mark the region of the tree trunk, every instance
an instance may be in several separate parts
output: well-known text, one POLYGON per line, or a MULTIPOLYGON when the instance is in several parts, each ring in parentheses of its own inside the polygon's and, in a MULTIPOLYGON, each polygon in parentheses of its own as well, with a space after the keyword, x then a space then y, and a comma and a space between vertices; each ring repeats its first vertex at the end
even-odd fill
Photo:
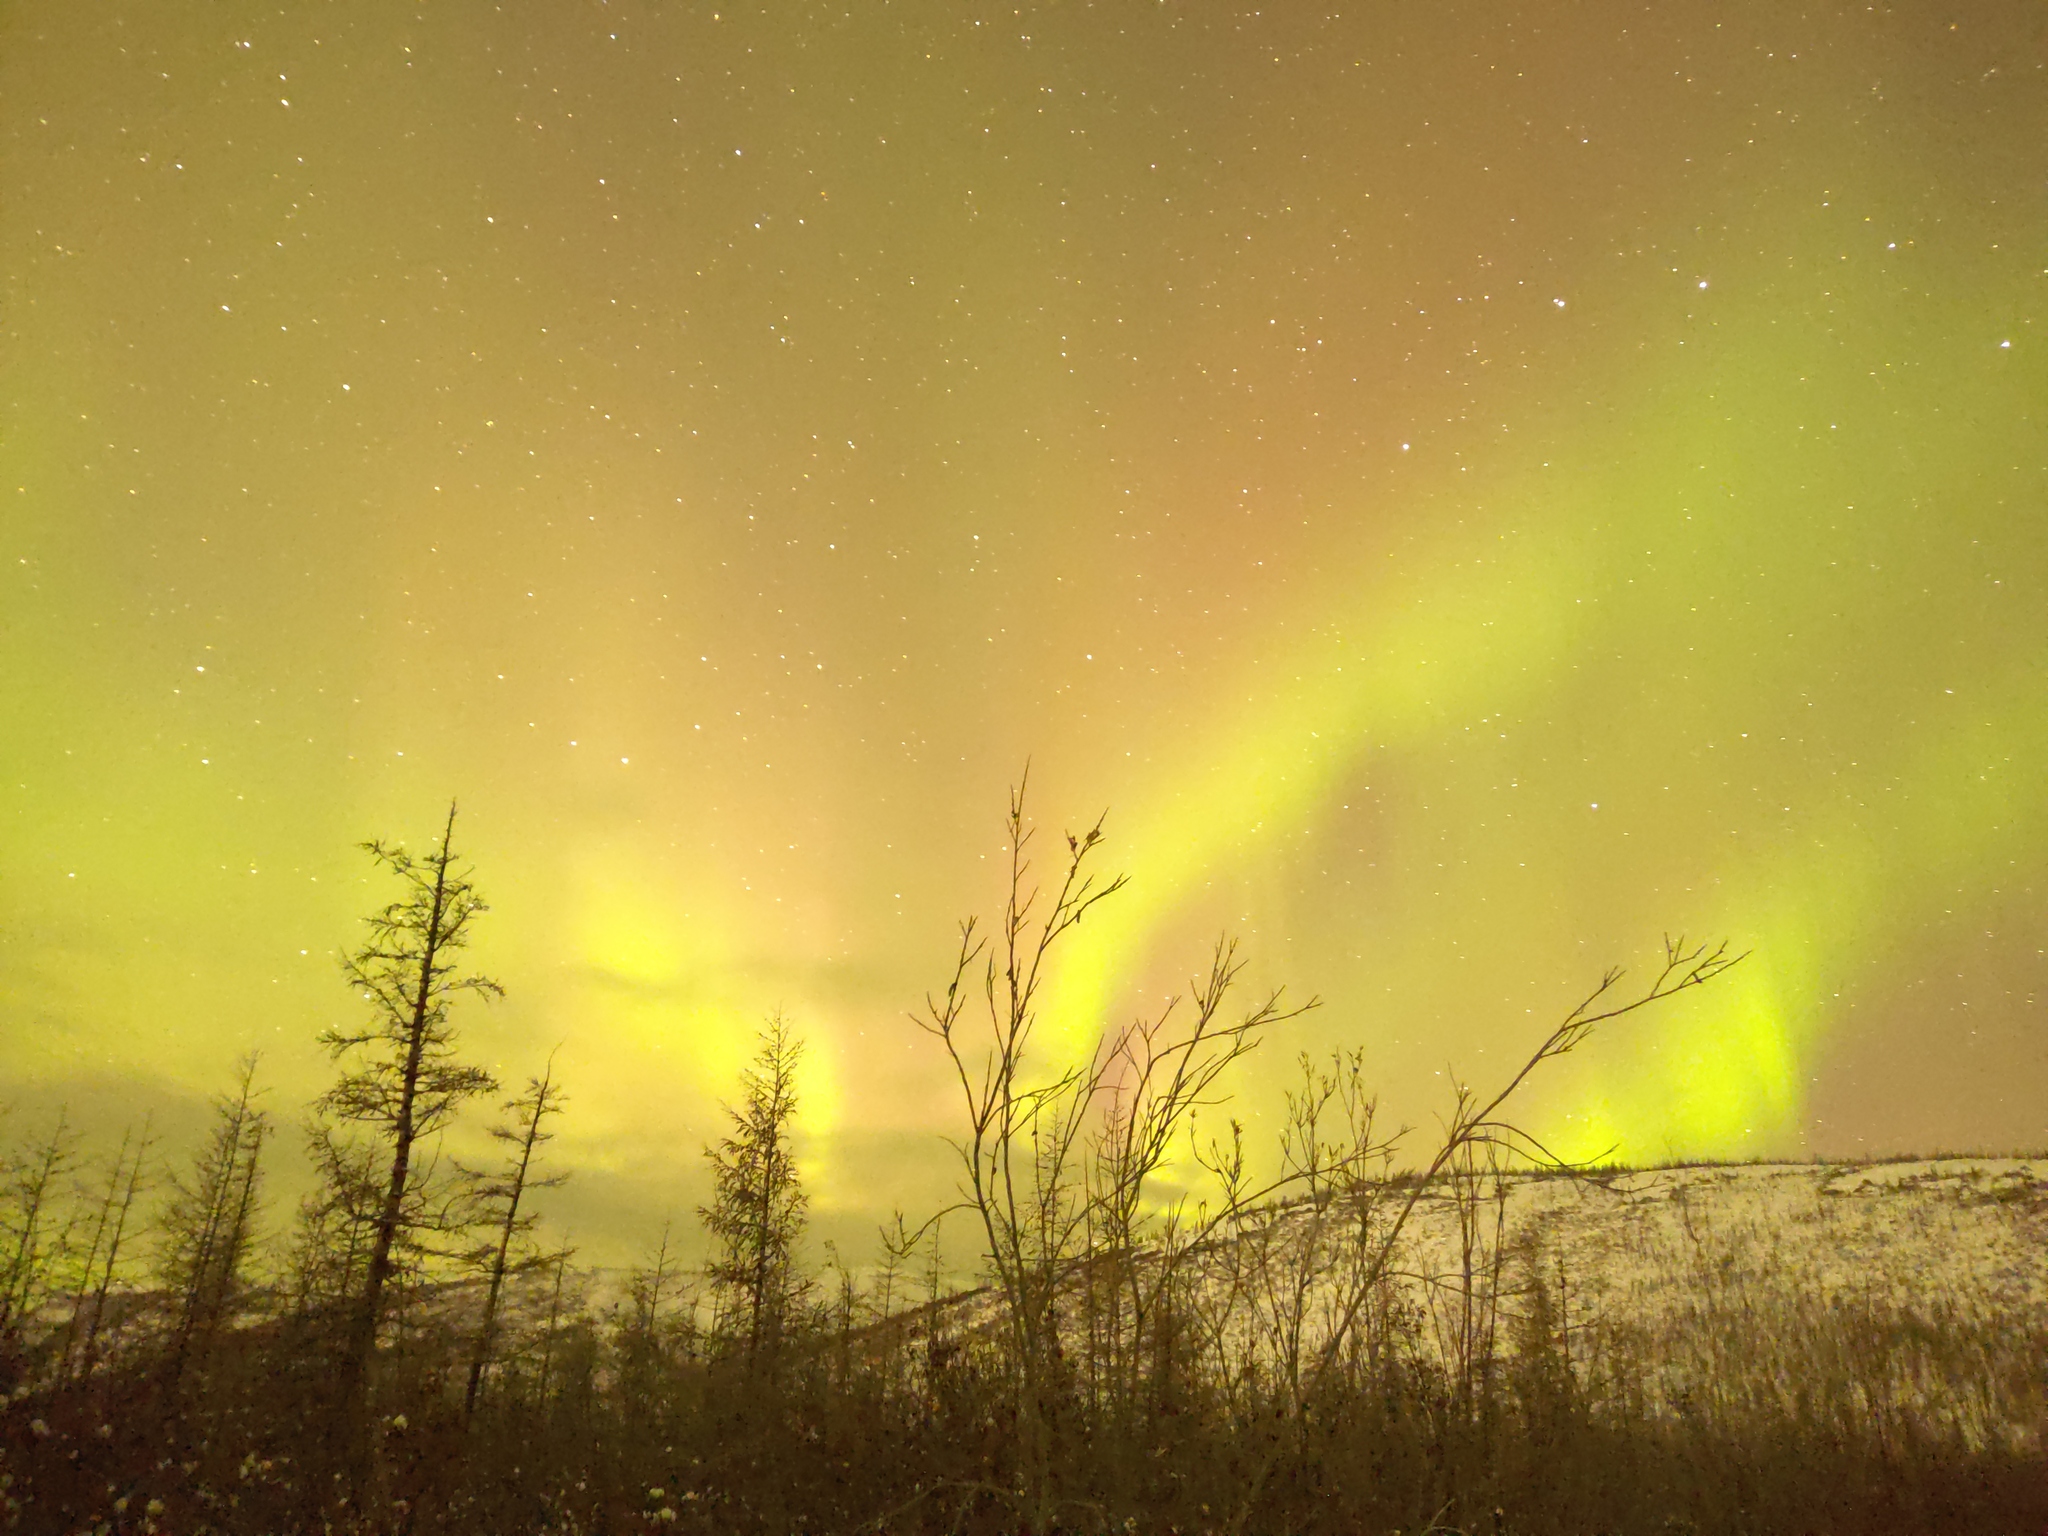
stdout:
POLYGON ((385 1287, 394 1267, 391 1256, 402 1220, 415 1131, 413 1110, 421 1071, 437 955, 441 939, 454 812, 451 807, 448 826, 436 858, 434 893, 419 960, 418 982, 408 1031, 408 1051, 401 1078, 401 1094, 392 1131, 393 1157, 390 1176, 373 1233, 372 1247, 362 1294, 352 1316, 342 1368, 342 1383, 349 1453, 359 1472, 366 1468, 369 1437, 368 1396, 385 1287))
POLYGON ((509 1192, 488 1282, 485 1306, 468 1375, 463 1412, 465 1425, 472 1418, 495 1340, 496 1320, 513 1237, 518 1228, 518 1213, 525 1189, 533 1152, 549 1107, 548 1094, 552 1079, 551 1068, 535 1089, 533 1108, 521 1145, 519 1159, 509 1192))

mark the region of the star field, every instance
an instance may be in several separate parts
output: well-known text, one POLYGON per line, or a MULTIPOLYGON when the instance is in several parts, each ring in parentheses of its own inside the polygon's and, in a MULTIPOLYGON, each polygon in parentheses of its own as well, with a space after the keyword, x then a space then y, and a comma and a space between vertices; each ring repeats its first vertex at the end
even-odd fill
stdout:
POLYGON ((569 1222, 600 1248, 696 1204, 700 1145, 764 1014, 781 1005, 813 1043, 805 1111, 819 1220, 849 1234, 944 1198, 945 1079, 905 1014, 945 973, 957 917, 997 906, 1003 795, 1028 757, 1048 845, 1108 807, 1106 862, 1133 877, 1056 978, 1046 1037, 1068 1049, 1185 983, 1220 927, 1242 935, 1254 983, 1325 1000, 1242 1079, 1242 1113, 1271 1111, 1297 1050, 1364 1045, 1393 1119, 1431 1125, 1447 1070, 1502 1072, 1612 963, 1647 964, 1665 931, 1726 936, 1753 956, 1708 994, 1588 1048, 1528 1099, 1531 1123, 1567 1150, 1648 1158, 2042 1145, 2048 637, 2043 29, 2032 8, 1523 6, 603 5, 539 8, 10 7, 0 33, 0 1068, 16 1108, 187 1119, 252 1044, 283 1103, 325 1081, 314 1034, 349 1008, 335 962, 381 894, 356 842, 431 836, 450 797, 491 911, 476 955, 509 995, 465 1024, 477 1056, 517 1079, 562 1042, 569 1222))

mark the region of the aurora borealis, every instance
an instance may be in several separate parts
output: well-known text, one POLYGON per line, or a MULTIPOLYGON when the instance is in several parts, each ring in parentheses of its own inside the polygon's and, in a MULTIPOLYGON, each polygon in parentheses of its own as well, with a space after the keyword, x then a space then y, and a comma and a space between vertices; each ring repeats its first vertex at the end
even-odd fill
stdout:
POLYGON ((1389 1118, 1433 1126, 1448 1066, 1490 1082, 1613 963, 1647 965, 1665 931, 1728 937, 1751 958, 1704 994, 1603 1038, 1532 1089, 1524 1115, 1567 1150, 1638 1158, 2036 1148, 2048 1142, 2048 336, 2048 15, 2038 7, 1138 4, 69 6, 31 0, 0 14, 0 1074, 18 1120, 64 1102, 97 1127, 152 1110, 175 1133, 253 1045, 286 1119, 327 1080, 315 1033, 351 1007, 336 961, 383 890, 357 842, 432 838, 451 796, 490 911, 473 957, 509 994, 462 1016, 472 1051, 514 1086, 560 1042, 562 1220, 594 1254, 626 1250, 704 1197, 701 1148, 762 1017, 780 1005, 810 1042, 805 1120, 819 1229, 855 1245, 892 1204, 930 1210, 951 1188, 944 1065, 903 1015, 947 975, 957 918, 997 907, 1004 795, 1028 757, 1045 849, 1107 808, 1105 864, 1132 879, 1058 976, 1047 1043, 1158 1004, 1228 927, 1251 957, 1248 983, 1323 998, 1239 1080, 1254 1136, 1304 1050, 1365 1046, 1389 1118))

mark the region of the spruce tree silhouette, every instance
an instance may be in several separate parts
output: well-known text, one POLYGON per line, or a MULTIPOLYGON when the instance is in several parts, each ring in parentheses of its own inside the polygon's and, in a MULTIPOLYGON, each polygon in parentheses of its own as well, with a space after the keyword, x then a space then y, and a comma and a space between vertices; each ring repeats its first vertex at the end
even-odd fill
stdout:
POLYGON ((489 977, 456 974, 454 957, 466 944, 474 920, 488 910, 466 871, 458 872, 451 836, 457 810, 452 802, 438 849, 422 858, 375 840, 363 849, 404 883, 405 895, 368 919, 370 941, 344 960, 344 976, 371 1006, 371 1020, 358 1030, 328 1029, 320 1038, 335 1058, 353 1065, 317 1102, 323 1117, 364 1129, 380 1166, 382 1190, 371 1224, 369 1253, 357 1293, 350 1299, 340 1370, 345 1455, 359 1488, 369 1463, 369 1397, 387 1286, 395 1270, 394 1250, 439 1219, 419 1196, 424 1173, 415 1156, 421 1141, 445 1127, 463 1101, 497 1088, 489 1071, 459 1061, 449 1005, 463 992, 499 997, 503 989, 489 977))

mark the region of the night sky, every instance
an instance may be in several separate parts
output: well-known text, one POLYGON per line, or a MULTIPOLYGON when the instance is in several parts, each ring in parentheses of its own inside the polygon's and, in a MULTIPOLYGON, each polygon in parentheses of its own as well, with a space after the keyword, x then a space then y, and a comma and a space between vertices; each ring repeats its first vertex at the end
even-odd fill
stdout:
POLYGON ((810 1042, 803 1119, 817 1227, 865 1259, 874 1221, 946 1198, 952 1095, 937 1049, 904 1016, 948 976, 957 918, 999 906, 1005 796, 1027 760, 1046 853, 1108 808, 1103 865, 1132 877, 1062 968, 1041 1029, 1050 1057, 1180 989, 1226 927, 1251 956, 1244 985, 1322 998, 1242 1075, 1237 1110, 1266 1138, 1297 1051, 1363 1046, 1388 1119, 1432 1128, 1450 1078, 1497 1082, 1609 964, 1648 966, 1665 931, 1728 939, 1753 955, 1705 993, 1600 1038, 1531 1090, 1524 1118, 1565 1151, 1636 1158, 2039 1148, 2048 1142, 2048 13, 2032 3, 1932 6, 1061 3, 222 5, 24 2, 0 10, 0 1083, 23 1133, 65 1104, 94 1137, 152 1110, 175 1147, 251 1046, 286 1122, 331 1076, 315 1032, 358 1016, 337 961, 393 889, 355 847, 371 836, 429 845, 448 806, 490 904, 473 957, 509 994, 458 1012, 472 1054, 515 1086, 554 1049, 571 1095, 555 1214, 593 1258, 633 1252, 707 1195, 701 1152, 763 1016, 780 1005, 810 1042))

